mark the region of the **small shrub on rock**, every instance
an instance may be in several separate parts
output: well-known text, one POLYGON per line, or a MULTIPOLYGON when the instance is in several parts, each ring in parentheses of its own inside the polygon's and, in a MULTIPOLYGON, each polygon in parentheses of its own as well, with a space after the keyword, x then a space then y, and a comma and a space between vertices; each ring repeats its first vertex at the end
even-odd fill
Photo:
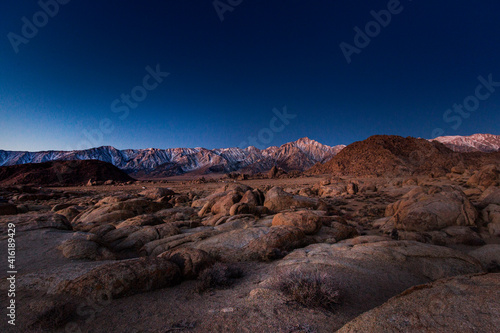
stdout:
POLYGON ((327 310, 331 310, 341 302, 341 297, 339 287, 335 280, 332 272, 323 272, 315 270, 284 270, 278 272, 272 282, 272 288, 280 291, 292 300, 308 308, 322 308, 327 310))

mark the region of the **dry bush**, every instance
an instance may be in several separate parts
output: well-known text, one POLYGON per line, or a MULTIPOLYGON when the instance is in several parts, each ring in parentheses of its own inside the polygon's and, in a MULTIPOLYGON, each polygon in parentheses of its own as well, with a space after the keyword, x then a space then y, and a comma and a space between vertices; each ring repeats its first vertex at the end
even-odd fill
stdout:
POLYGON ((217 262, 217 263, 206 269, 202 271, 199 275, 198 279, 198 283, 196 289, 200 293, 210 289, 221 288, 226 288, 232 285, 235 279, 241 278, 243 275, 243 271, 237 265, 233 264, 229 264, 217 262))
POLYGON ((271 284, 272 288, 280 291, 292 300, 308 308, 321 308, 331 310, 341 302, 340 289, 333 276, 333 272, 323 272, 316 270, 299 270, 286 270, 278 271, 271 284))

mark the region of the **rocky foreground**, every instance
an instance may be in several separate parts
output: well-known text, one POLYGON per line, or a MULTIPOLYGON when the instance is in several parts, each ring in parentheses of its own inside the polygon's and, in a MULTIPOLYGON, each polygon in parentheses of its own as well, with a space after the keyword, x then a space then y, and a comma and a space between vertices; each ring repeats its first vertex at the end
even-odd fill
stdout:
MULTIPOLYGON (((495 332, 500 325, 500 173, 498 165, 487 165, 478 170, 456 167, 444 177, 358 178, 330 178, 325 176, 207 184, 147 183, 57 189, 14 186, 0 188, 0 258, 7 258, 9 223, 16 225, 16 329, 1 320, 1 331, 48 332, 329 332, 342 332, 495 332)), ((7 260, 2 260, 0 301, 5 305, 8 301, 7 260)))

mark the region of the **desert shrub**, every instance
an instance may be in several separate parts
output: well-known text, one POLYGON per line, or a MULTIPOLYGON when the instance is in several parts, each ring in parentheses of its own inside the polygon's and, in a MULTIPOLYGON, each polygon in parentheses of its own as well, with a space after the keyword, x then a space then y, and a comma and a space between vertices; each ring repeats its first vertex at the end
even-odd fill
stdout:
POLYGON ((273 288, 280 291, 292 300, 308 308, 323 308, 331 311, 336 305, 340 304, 341 298, 339 287, 333 276, 333 272, 323 272, 316 270, 283 270, 278 272, 271 284, 273 288))
POLYGON ((235 279, 241 278, 243 275, 243 271, 238 266, 234 264, 228 264, 219 262, 202 271, 199 275, 198 279, 198 283, 196 289, 200 293, 210 289, 221 288, 226 288, 232 285, 235 279))

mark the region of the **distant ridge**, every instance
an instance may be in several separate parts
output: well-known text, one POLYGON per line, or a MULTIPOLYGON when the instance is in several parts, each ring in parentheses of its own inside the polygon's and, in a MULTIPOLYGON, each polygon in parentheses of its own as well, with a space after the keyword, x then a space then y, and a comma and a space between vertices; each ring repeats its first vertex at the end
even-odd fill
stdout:
POLYGON ((31 185, 44 186, 48 185, 53 186, 63 186, 84 185, 90 180, 100 182, 111 180, 118 182, 125 182, 135 180, 124 172, 111 164, 101 161, 89 160, 87 161, 55 161, 40 163, 32 163, 20 165, 8 166, 0 167, 0 185, 4 186, 11 185, 31 185))
POLYGON ((331 147, 307 138, 302 138, 296 141, 285 144, 279 147, 274 146, 261 150, 254 147, 242 148, 207 149, 203 148, 139 149, 131 149, 119 150, 113 147, 106 146, 84 150, 70 151, 19 152, 0 150, 0 166, 5 166, 29 163, 39 163, 57 160, 98 160, 110 163, 129 174, 143 176, 172 176, 190 172, 207 173, 226 173, 240 170, 250 173, 267 171, 276 165, 287 171, 295 170, 303 171, 318 163, 322 163, 333 157, 344 147, 343 145, 331 147))
POLYGON ((487 152, 493 152, 500 151, 500 135, 484 134, 476 134, 469 136, 445 136, 432 139, 442 143, 446 146, 454 151, 461 152, 472 152, 476 151, 487 152))

